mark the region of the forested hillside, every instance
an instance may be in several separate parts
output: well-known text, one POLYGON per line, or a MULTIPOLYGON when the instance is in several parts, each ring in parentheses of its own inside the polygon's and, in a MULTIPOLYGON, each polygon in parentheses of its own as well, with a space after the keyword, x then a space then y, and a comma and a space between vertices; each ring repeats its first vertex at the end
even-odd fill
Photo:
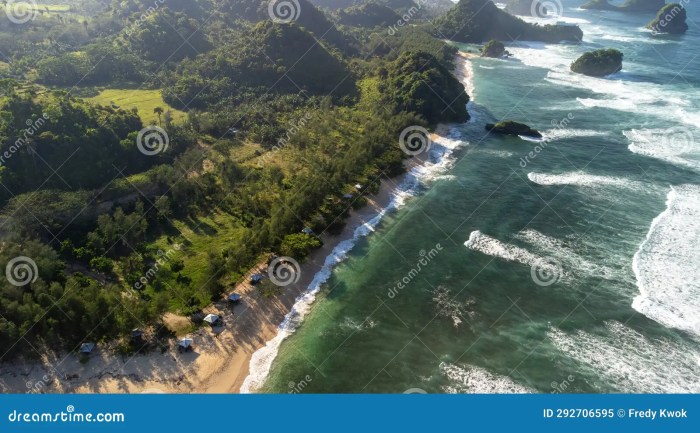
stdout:
POLYGON ((165 312, 193 316, 241 280, 249 268, 273 253, 293 251, 299 261, 317 241, 301 229, 310 228, 316 233, 337 232, 350 208, 361 206, 382 179, 402 173, 404 157, 397 140, 404 128, 467 119, 467 96, 462 85, 450 74, 455 50, 418 27, 403 26, 390 33, 382 26, 403 12, 410 2, 383 2, 367 19, 339 19, 338 12, 326 12, 303 0, 291 16, 280 15, 266 0, 79 0, 62 5, 39 0, 35 9, 8 10, 0 15, 0 145, 0 237, 0 263, 12 277, 0 280, 0 338, 5 360, 18 356, 36 356, 48 348, 74 350, 81 342, 121 340, 133 328, 158 324, 165 312))

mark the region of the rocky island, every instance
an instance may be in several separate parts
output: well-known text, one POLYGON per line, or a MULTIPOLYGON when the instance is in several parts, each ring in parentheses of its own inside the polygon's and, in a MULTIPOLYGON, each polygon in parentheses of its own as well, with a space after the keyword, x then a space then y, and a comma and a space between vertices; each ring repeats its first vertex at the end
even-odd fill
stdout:
POLYGON ((480 57, 498 58, 510 56, 510 54, 505 48, 504 44, 498 40, 492 39, 482 47, 480 55, 482 56, 480 57))
POLYGON ((671 3, 662 7, 658 12, 656 16, 646 27, 658 33, 679 34, 683 34, 688 30, 688 26, 686 22, 687 13, 684 7, 677 3, 671 3))
POLYGON ((486 124, 485 129, 490 132, 503 135, 518 136, 524 136, 536 138, 541 138, 543 134, 525 124, 509 120, 496 123, 497 124, 486 124))
POLYGON ((581 42, 584 32, 576 25, 541 25, 528 23, 500 9, 490 0, 461 0, 456 6, 446 14, 435 21, 435 36, 452 35, 451 39, 458 42, 473 43, 479 43, 493 39, 502 40, 524 40, 557 43, 564 41, 573 42, 581 42))
POLYGON ((570 69, 574 72, 590 76, 598 77, 602 77, 619 72, 622 68, 623 53, 614 49, 601 49, 585 53, 572 63, 570 69))

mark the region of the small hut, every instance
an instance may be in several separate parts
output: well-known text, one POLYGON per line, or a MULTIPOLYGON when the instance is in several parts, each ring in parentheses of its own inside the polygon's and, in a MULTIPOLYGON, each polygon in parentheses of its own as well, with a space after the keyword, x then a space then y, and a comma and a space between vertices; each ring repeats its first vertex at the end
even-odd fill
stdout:
POLYGON ((263 275, 261 274, 253 274, 250 278, 251 284, 256 285, 262 281, 263 277, 263 275))
POLYGON ((204 319, 205 322, 209 323, 212 327, 215 326, 220 323, 221 319, 221 317, 215 314, 208 314, 204 319))
POLYGON ((242 297, 240 294, 232 293, 227 298, 230 303, 234 303, 235 304, 240 302, 242 297))
POLYGON ((180 352, 187 351, 191 351, 192 349, 193 343, 193 339, 188 337, 187 337, 180 339, 178 342, 178 349, 180 352))
POLYGON ((79 350, 81 354, 86 355, 87 355, 91 354, 95 347, 95 343, 87 342, 89 343, 84 343, 81 345, 79 350))
POLYGON ((131 343, 135 345, 139 345, 143 343, 143 331, 137 328, 136 328, 131 331, 131 343))

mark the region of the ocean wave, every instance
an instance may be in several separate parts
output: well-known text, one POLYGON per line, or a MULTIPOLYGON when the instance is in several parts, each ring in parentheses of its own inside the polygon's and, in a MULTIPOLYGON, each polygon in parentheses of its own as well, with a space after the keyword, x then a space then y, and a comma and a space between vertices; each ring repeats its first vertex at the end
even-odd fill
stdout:
POLYGON ((654 219, 646 238, 634 256, 633 267, 640 293, 633 301, 633 308, 648 317, 666 326, 689 332, 700 339, 700 274, 698 267, 700 258, 700 186, 694 185, 673 186, 667 197, 666 210, 654 219))
POLYGON ((673 128, 669 129, 644 129, 623 131, 624 136, 630 141, 628 148, 631 152, 667 161, 674 164, 692 168, 700 168, 700 155, 697 150, 700 150, 700 138, 696 141, 695 136, 690 128, 673 128))
POLYGON ((617 279, 621 277, 619 272, 605 265, 596 263, 581 255, 573 244, 544 234, 533 229, 526 229, 515 234, 513 238, 529 245, 527 249, 506 243, 477 231, 472 232, 465 246, 472 250, 507 261, 517 262, 545 272, 553 273, 555 277, 568 283, 574 281, 576 276, 595 276, 610 279, 617 279))
POLYGON ((548 337, 558 349, 574 360, 596 370, 596 374, 606 379, 606 386, 600 391, 607 391, 607 386, 614 386, 619 392, 632 393, 700 393, 700 366, 698 362, 699 352, 683 343, 666 340, 652 340, 616 321, 605 322, 607 335, 602 336, 581 331, 570 335, 553 327, 548 333, 548 337))
POLYGON ((584 129, 564 128, 553 128, 548 130, 541 132, 545 141, 555 141, 564 139, 568 138, 581 137, 594 137, 605 136, 609 134, 604 131, 600 131, 584 129))
POLYGON ((465 246, 470 249, 481 253, 508 261, 512 261, 531 266, 535 266, 543 261, 543 257, 538 256, 523 248, 505 243, 497 239, 487 235, 478 230, 471 233, 469 239, 465 242, 465 246))
POLYGON ((510 158, 516 155, 516 153, 504 150, 484 148, 480 147, 477 152, 490 155, 501 158, 510 158))
POLYGON ((518 394, 533 393, 534 391, 524 386, 519 384, 507 376, 496 375, 484 369, 469 365, 458 366, 454 364, 442 363, 440 366, 440 371, 451 383, 443 387, 443 391, 450 394, 518 394))
POLYGON ((358 333, 367 330, 375 328, 378 324, 378 322, 374 320, 368 318, 363 321, 358 321, 353 319, 347 316, 340 324, 339 326, 345 329, 350 330, 354 333, 358 333))
POLYGON ((531 172, 527 175, 529 180, 537 184, 545 186, 562 185, 568 185, 584 187, 612 186, 633 189, 641 189, 645 186, 639 182, 619 177, 596 175, 589 174, 581 171, 558 174, 539 173, 531 172))
MULTIPOLYGON (((624 34, 604 33, 597 35, 598 39, 605 40, 628 43, 638 44, 642 43, 658 45, 677 43, 671 40, 651 37, 650 33, 641 31, 643 29, 639 29, 641 34, 632 36, 624 34)), ((587 36, 591 37, 596 36, 589 33, 587 36)))
POLYGON ((354 230, 352 238, 340 242, 326 258, 322 267, 316 274, 304 293, 297 298, 291 310, 278 327, 278 332, 275 337, 267 342, 265 346, 253 353, 250 361, 249 372, 240 389, 240 393, 252 393, 263 386, 269 374, 272 364, 278 353, 282 342, 294 333, 310 310, 312 305, 323 285, 330 277, 335 267, 347 258, 350 252, 359 240, 374 232, 376 228, 386 214, 402 207, 408 199, 415 196, 425 184, 439 178, 453 163, 452 153, 466 143, 459 139, 459 130, 451 129, 447 137, 435 137, 430 152, 430 160, 421 165, 414 167, 407 175, 404 181, 395 192, 389 205, 369 221, 359 226, 354 230))

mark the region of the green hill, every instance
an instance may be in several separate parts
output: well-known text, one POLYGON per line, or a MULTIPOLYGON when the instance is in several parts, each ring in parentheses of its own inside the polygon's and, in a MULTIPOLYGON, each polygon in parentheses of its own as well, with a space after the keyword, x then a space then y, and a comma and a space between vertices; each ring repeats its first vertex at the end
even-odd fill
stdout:
POLYGON ((479 43, 493 39, 502 40, 525 40, 558 43, 564 41, 577 42, 582 40, 583 33, 578 26, 560 25, 543 25, 531 24, 509 14, 499 8, 489 0, 461 0, 452 10, 442 17, 435 20, 436 35, 460 42, 473 43, 479 43))

